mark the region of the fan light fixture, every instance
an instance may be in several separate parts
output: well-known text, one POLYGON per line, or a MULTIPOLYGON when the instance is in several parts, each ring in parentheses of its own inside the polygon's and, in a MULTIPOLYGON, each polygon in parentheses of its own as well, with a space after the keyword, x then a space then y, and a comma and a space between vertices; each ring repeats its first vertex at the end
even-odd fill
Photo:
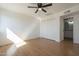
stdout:
POLYGON ((41 10, 46 13, 47 11, 43 8, 47 7, 52 6, 52 3, 45 4, 45 5, 42 3, 37 3, 37 6, 28 6, 28 8, 37 8, 35 12, 36 13, 40 10, 41 10))
POLYGON ((39 10, 42 10, 40 7, 39 10))

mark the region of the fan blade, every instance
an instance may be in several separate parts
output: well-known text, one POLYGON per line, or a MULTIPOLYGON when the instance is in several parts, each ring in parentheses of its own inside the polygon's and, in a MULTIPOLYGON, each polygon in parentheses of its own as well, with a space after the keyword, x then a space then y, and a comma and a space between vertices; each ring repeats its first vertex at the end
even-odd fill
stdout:
POLYGON ((29 6, 27 7, 30 8, 37 8, 39 7, 29 6))
POLYGON ((38 8, 41 8, 42 4, 43 3, 37 3, 38 8))
POLYGON ((42 9, 42 11, 47 12, 45 9, 42 9))
POLYGON ((45 7, 52 6, 52 3, 48 4, 47 4, 41 7, 45 7))
POLYGON ((36 14, 38 12, 38 8, 35 12, 36 14))

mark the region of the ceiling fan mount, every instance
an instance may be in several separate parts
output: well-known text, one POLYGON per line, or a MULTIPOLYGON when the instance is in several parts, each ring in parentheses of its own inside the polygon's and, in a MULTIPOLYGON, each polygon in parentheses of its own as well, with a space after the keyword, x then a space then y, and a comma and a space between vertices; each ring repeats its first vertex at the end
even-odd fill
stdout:
POLYGON ((37 3, 37 7, 35 6, 28 6, 28 8, 36 8, 38 9, 34 12, 36 13, 40 10, 41 10, 46 13, 47 11, 43 8, 47 7, 52 6, 52 3, 45 4, 43 3, 37 3))

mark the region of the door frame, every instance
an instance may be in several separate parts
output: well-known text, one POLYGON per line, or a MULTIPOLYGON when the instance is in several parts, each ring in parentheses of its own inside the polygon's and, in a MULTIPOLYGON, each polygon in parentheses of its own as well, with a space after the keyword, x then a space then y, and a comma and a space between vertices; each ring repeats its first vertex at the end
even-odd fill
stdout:
MULTIPOLYGON (((73 17, 73 15, 71 14, 67 15, 60 16, 60 41, 63 41, 64 39, 64 18, 69 17, 73 17)), ((73 25, 73 42, 74 40, 74 23, 73 25)), ((74 22, 74 17, 73 20, 74 22)))

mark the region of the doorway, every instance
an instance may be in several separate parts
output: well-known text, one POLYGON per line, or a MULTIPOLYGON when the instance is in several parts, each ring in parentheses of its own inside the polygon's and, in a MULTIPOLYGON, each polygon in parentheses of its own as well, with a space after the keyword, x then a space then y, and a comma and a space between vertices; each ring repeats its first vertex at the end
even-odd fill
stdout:
POLYGON ((64 40, 71 41, 73 42, 73 25, 74 21, 73 23, 73 17, 67 17, 65 18, 64 19, 64 40))

